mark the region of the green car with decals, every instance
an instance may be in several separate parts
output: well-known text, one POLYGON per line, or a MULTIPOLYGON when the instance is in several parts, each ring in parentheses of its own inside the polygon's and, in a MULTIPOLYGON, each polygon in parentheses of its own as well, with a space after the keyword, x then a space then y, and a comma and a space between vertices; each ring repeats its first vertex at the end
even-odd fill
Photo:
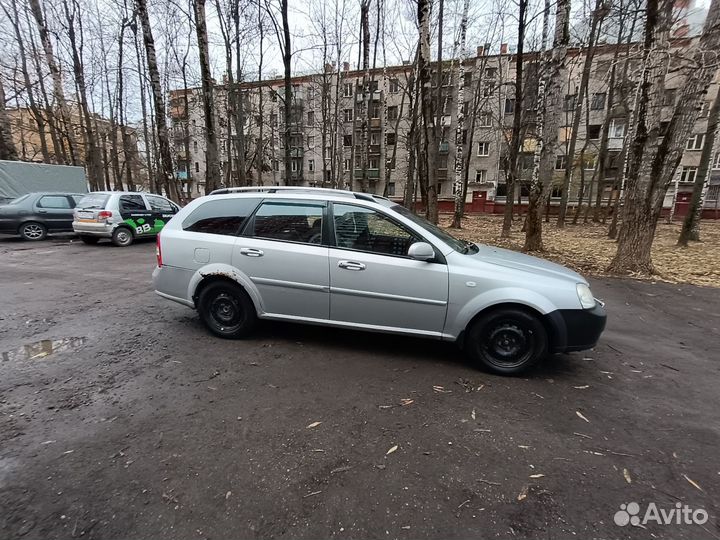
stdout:
POLYGON ((85 244, 95 244, 102 238, 110 239, 116 246, 128 246, 136 239, 156 236, 173 216, 180 210, 175 203, 160 195, 138 192, 114 192, 103 191, 89 193, 80 200, 75 209, 73 224, 73 230, 85 244))

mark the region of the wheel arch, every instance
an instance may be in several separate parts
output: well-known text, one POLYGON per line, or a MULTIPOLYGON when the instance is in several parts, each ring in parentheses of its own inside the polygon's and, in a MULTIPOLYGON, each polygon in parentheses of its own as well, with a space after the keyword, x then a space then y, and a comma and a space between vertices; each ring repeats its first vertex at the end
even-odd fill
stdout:
POLYGON ((211 264, 195 272, 190 281, 188 287, 188 293, 187 297, 192 299, 194 305, 197 307, 197 300, 202 290, 210 284, 221 281, 229 282, 239 286, 247 293, 256 309, 258 316, 263 312, 261 298, 257 288, 248 276, 240 272, 235 268, 225 264, 211 264))

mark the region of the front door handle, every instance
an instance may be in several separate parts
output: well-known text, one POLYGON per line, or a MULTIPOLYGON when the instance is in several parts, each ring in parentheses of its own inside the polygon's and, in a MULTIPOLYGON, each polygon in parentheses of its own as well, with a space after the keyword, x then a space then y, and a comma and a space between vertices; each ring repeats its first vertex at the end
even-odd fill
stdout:
POLYGON ((361 271, 366 269, 366 265, 362 263, 351 261, 342 260, 338 262, 338 267, 341 268, 356 271, 361 271))
POLYGON ((251 248, 241 248, 240 251, 241 254, 250 257, 260 257, 264 255, 263 251, 259 249, 251 248))

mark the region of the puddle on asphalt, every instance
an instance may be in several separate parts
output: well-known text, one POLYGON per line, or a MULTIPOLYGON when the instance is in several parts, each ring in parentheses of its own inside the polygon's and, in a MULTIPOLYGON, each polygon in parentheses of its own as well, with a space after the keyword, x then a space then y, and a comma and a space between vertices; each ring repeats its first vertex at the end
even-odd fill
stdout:
POLYGON ((77 349, 84 345, 88 339, 84 337, 70 337, 54 340, 42 340, 37 342, 24 345, 16 349, 2 353, 2 361, 23 360, 42 360, 56 353, 69 351, 77 349))

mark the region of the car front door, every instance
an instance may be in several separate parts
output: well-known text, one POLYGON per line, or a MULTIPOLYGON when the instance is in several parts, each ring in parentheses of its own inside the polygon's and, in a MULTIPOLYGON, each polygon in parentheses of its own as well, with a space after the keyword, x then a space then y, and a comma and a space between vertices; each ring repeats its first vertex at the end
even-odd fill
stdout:
POLYGON ((153 234, 158 234, 169 220, 177 213, 178 209, 172 202, 162 196, 146 194, 145 196, 152 213, 151 221, 152 231, 153 234))
POLYGON ((68 197, 64 195, 45 195, 40 197, 36 203, 35 211, 40 221, 44 223, 49 231, 59 231, 72 230, 73 212, 74 202, 68 197))
POLYGON ((424 240, 418 235, 388 216, 376 210, 352 204, 332 203, 334 246, 330 248, 330 320, 383 329, 440 336, 443 330, 448 302, 448 269, 444 261, 419 261, 406 256, 411 243, 424 240))
POLYGON ((321 202, 265 200, 258 208, 245 227, 233 250, 232 264, 248 276, 258 289, 261 297, 263 310, 268 317, 277 318, 326 320, 329 315, 328 249, 323 229, 326 213, 326 204, 321 202))
POLYGON ((136 237, 148 236, 153 234, 152 213, 146 205, 145 201, 142 195, 138 194, 127 194, 119 196, 119 210, 123 221, 132 228, 136 237))

